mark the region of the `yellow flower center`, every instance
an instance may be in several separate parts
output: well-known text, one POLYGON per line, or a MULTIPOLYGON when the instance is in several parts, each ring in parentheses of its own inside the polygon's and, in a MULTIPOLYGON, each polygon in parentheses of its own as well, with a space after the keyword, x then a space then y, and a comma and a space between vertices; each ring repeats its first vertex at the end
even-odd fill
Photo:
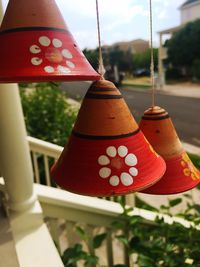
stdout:
POLYGON ((54 63, 60 63, 63 59, 63 57, 59 50, 56 48, 50 47, 48 48, 47 49, 45 55, 46 59, 51 62, 54 63))

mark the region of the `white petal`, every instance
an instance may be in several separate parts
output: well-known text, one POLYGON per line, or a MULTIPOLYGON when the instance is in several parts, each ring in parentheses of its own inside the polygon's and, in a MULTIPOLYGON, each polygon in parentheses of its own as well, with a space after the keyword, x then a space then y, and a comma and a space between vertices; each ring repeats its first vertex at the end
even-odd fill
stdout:
POLYGON ((71 68, 75 68, 75 64, 74 63, 70 61, 66 61, 67 66, 71 68))
POLYGON ((119 147, 118 148, 118 153, 120 157, 125 157, 127 155, 128 151, 127 147, 125 146, 121 146, 119 147))
POLYGON ((133 176, 137 176, 138 174, 138 169, 137 169, 133 167, 132 166, 129 170, 129 173, 133 176))
POLYGON ((40 53, 41 51, 40 47, 36 45, 32 45, 29 49, 31 53, 36 54, 40 53))
POLYGON ((113 176, 109 179, 109 183, 113 186, 117 186, 118 185, 120 181, 118 176, 113 176))
POLYGON ((129 185, 133 184, 133 178, 128 174, 129 173, 123 172, 120 177, 121 179, 122 184, 126 186, 131 186, 129 185))
POLYGON ((40 65, 43 61, 41 58, 35 57, 31 59, 31 63, 36 66, 40 65))
POLYGON ((44 46, 46 47, 50 45, 51 42, 49 38, 45 36, 41 36, 39 39, 39 43, 44 46))
POLYGON ((62 46, 62 41, 58 39, 54 38, 56 39, 53 39, 52 44, 53 42, 54 47, 59 48, 62 46))
POLYGON ((104 167, 100 169, 99 174, 101 178, 108 178, 109 177, 111 173, 111 169, 106 167, 104 167))
POLYGON ((59 65, 57 68, 59 72, 66 73, 70 73, 71 71, 69 68, 59 65))
POLYGON ((117 151, 115 147, 113 146, 109 146, 106 150, 107 155, 111 157, 115 157, 117 153, 117 151))
POLYGON ((109 158, 107 156, 103 155, 98 158, 98 163, 101 165, 108 165, 110 162, 109 158))
POLYGON ((54 72, 54 68, 50 66, 45 66, 47 67, 44 67, 45 72, 49 73, 53 73, 54 72))
POLYGON ((126 165, 131 166, 135 166, 137 163, 137 157, 133 154, 128 154, 125 159, 125 161, 126 165))
POLYGON ((69 50, 65 49, 63 50, 62 51, 62 55, 66 58, 72 58, 73 57, 69 50))

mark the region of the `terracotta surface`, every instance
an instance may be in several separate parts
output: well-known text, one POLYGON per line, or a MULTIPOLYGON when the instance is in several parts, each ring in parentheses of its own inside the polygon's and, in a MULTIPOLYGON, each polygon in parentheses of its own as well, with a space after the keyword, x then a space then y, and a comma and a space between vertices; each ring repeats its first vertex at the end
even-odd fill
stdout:
POLYGON ((163 175, 165 171, 165 164, 162 158, 158 156, 146 140, 137 125, 120 93, 112 83, 100 80, 91 86, 86 95, 81 108, 71 136, 69 141, 56 164, 52 167, 51 176, 57 184, 66 190, 80 194, 94 196, 101 196, 120 195, 144 189, 158 181, 163 175))
POLYGON ((10 0, 2 24, 0 31, 0 82, 25 82, 56 81, 92 80, 97 80, 101 77, 91 66, 77 45, 73 37, 66 26, 59 10, 54 0, 37 0, 31 1, 23 0, 10 0))
POLYGON ((145 111, 140 124, 140 128, 152 146, 158 154, 162 156, 165 160, 167 168, 165 174, 159 182, 153 186, 145 190, 144 193, 155 194, 171 194, 180 193, 191 189, 197 185, 200 181, 200 173, 194 166, 184 150, 171 120, 168 113, 163 109, 159 107, 149 108, 149 109, 145 111))
POLYGON ((6 30, 15 28, 30 27, 49 27, 54 28, 67 29, 63 18, 54 0, 10 0, 1 26, 1 30, 6 30))
POLYGON ((113 136, 127 134, 131 133, 137 130, 138 126, 132 115, 121 94, 119 90, 115 87, 113 83, 106 81, 101 80, 93 84, 89 89, 84 99, 76 122, 74 127, 74 131, 80 133, 88 135, 113 136), (116 99, 115 97, 120 97, 116 99))

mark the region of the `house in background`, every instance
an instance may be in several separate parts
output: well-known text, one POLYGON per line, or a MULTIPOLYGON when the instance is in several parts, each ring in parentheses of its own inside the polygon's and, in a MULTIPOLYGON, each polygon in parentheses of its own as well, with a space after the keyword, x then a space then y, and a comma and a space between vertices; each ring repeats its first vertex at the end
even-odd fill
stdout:
POLYGON ((200 18, 200 0, 189 0, 185 2, 184 2, 179 9, 180 9, 181 15, 181 24, 185 24, 186 23, 194 20, 200 18))
POLYGON ((123 51, 125 52, 130 51, 132 55, 133 54, 142 53, 149 49, 149 42, 145 40, 141 39, 135 39, 135 40, 123 42, 118 42, 111 45, 107 45, 103 46, 103 49, 106 50, 110 50, 118 48, 118 49, 123 51))
POLYGON ((186 23, 193 21, 199 18, 200 18, 200 0, 187 0, 181 5, 179 9, 180 11, 181 21, 180 25, 179 25, 175 27, 163 30, 159 32, 159 39, 160 43, 159 48, 159 61, 158 59, 159 65, 159 86, 161 90, 165 84, 165 73, 163 64, 163 60, 167 58, 167 52, 165 47, 163 47, 163 36, 166 35, 172 35, 176 32, 180 30, 186 23))

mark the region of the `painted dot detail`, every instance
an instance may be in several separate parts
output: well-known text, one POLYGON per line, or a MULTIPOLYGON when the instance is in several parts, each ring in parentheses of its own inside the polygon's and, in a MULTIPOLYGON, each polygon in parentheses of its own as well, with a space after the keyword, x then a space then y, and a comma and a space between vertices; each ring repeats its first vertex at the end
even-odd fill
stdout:
POLYGON ((106 150, 107 155, 111 157, 115 157, 117 155, 117 151, 115 147, 113 146, 109 146, 106 150))
POLYGON ((41 51, 40 47, 36 45, 32 45, 30 48, 30 52, 33 54, 37 54, 41 52, 41 51))
POLYGON ((54 72, 54 68, 50 66, 47 66, 44 68, 45 72, 49 73, 53 73, 54 72))
POLYGON ((71 71, 69 68, 59 65, 58 68, 57 68, 59 72, 66 73, 70 73, 71 71))
POLYGON ((108 165, 110 162, 109 158, 107 156, 103 155, 98 158, 98 163, 101 165, 108 165))
POLYGON ((62 41, 60 41, 60 40, 55 38, 55 40, 54 38, 52 42, 54 46, 54 47, 58 48, 62 47, 62 41))
POLYGON ((118 149, 118 153, 120 157, 124 157, 128 154, 128 150, 126 146, 120 146, 118 149))
POLYGON ((43 61, 43 60, 37 57, 35 57, 31 59, 31 63, 36 66, 40 65, 43 61))
POLYGON ((66 58, 72 59, 71 58, 73 57, 69 50, 65 49, 63 50, 62 51, 62 55, 66 58))
POLYGON ((133 167, 129 169, 129 173, 133 176, 137 176, 138 174, 138 169, 137 169, 133 167))
POLYGON ((118 176, 112 176, 109 180, 110 185, 115 186, 117 186, 119 184, 120 180, 118 176))
POLYGON ((100 169, 99 174, 101 178, 108 178, 109 177, 111 173, 111 169, 106 167, 104 167, 100 169))
POLYGON ((46 47, 50 45, 51 42, 49 38, 45 36, 41 36, 39 39, 39 42, 41 45, 46 47))
POLYGON ((74 63, 70 61, 66 61, 66 65, 71 68, 75 68, 75 64, 74 63))
POLYGON ((137 163, 137 159, 135 155, 133 154, 128 154, 125 159, 125 161, 126 165, 131 166, 135 166, 137 163))
POLYGON ((126 186, 131 186, 129 185, 133 184, 133 179, 131 175, 125 172, 123 172, 120 177, 122 184, 126 186))

